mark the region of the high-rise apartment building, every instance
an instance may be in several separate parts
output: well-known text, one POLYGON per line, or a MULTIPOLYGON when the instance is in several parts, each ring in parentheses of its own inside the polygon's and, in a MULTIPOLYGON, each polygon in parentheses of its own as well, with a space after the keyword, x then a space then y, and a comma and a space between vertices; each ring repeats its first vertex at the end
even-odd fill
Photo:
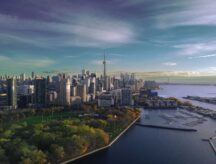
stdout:
POLYGON ((42 107, 46 105, 46 79, 42 78, 36 78, 34 82, 34 90, 35 88, 34 95, 34 103, 36 107, 42 107))
POLYGON ((8 79, 7 80, 7 104, 10 108, 15 109, 17 108, 17 88, 16 79, 12 78, 8 79))
POLYGON ((62 106, 69 105, 70 105, 70 98, 71 90, 70 90, 71 88, 70 83, 71 85, 70 79, 62 79, 59 84, 60 84, 59 89, 58 99, 59 101, 59 105, 64 105, 62 106))
POLYGON ((84 84, 78 84, 77 87, 77 96, 80 96, 83 102, 86 102, 87 100, 87 96, 86 85, 84 84))

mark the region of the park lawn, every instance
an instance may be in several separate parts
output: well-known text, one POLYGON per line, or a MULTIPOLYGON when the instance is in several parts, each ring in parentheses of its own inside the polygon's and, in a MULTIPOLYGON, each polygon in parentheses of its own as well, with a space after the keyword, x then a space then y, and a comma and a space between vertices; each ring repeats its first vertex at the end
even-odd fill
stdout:
POLYGON ((61 120, 69 118, 74 118, 76 115, 74 113, 70 112, 59 112, 57 113, 56 113, 45 115, 32 116, 21 120, 19 121, 18 122, 18 123, 22 123, 26 122, 29 126, 30 125, 41 123, 47 123, 54 120, 61 120))

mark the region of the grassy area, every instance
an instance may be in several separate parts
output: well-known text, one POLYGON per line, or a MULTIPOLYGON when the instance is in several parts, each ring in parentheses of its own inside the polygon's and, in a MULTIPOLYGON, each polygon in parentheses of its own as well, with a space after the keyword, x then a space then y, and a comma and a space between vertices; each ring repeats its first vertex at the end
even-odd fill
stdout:
POLYGON ((29 116, 23 119, 18 120, 14 121, 10 121, 2 123, 2 127, 6 128, 11 126, 12 124, 17 123, 15 124, 20 124, 27 123, 27 125, 32 125, 42 123, 46 123, 50 122, 54 120, 62 120, 70 118, 74 118, 77 117, 77 113, 69 111, 62 111, 60 112, 53 113, 47 114, 42 114, 33 116, 29 116))
POLYGON ((19 121, 18 122, 18 123, 22 123, 26 122, 29 126, 30 125, 41 123, 45 123, 55 120, 62 120, 67 118, 71 118, 77 116, 74 113, 70 112, 58 112, 60 113, 55 113, 47 115, 44 115, 42 114, 38 116, 33 116, 23 119, 19 121))

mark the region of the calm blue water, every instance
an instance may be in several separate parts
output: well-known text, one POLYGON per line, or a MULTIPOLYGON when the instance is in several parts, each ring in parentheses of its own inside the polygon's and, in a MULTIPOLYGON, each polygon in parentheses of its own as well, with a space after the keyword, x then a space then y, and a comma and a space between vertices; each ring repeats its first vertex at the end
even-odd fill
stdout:
MULTIPOLYGON (((158 129, 134 126, 125 134, 109 149, 75 162, 75 163, 80 164, 132 164, 130 163, 139 164, 216 164, 216 154, 212 150, 208 142, 202 141, 203 138, 208 138, 213 135, 216 135, 216 121, 212 120, 190 112, 178 110, 143 110, 143 114, 141 120, 142 123, 149 123, 158 125, 181 126, 181 127, 194 128, 198 130, 197 132, 187 132, 158 129)), ((203 96, 215 94, 216 92, 207 86, 206 89, 201 86, 192 86, 191 91, 189 86, 165 86, 163 90, 159 93, 168 96, 173 96, 180 97, 188 95, 194 95, 202 96, 201 92, 203 92, 203 96)))
MULTIPOLYGON (((208 97, 216 97, 216 86, 195 85, 194 85, 161 85, 160 88, 162 89, 158 90, 158 92, 159 96, 166 97, 170 97, 170 96, 178 98, 184 100, 182 97, 191 96, 208 97)), ((196 101, 188 100, 185 101, 189 101, 193 104, 197 106, 199 106, 213 110, 215 110, 216 112, 216 105, 210 104, 205 103, 196 101)))
POLYGON ((161 96, 168 97, 173 96, 179 98, 184 97, 189 95, 192 96, 209 97, 216 97, 216 86, 198 85, 160 85, 159 95, 161 96))

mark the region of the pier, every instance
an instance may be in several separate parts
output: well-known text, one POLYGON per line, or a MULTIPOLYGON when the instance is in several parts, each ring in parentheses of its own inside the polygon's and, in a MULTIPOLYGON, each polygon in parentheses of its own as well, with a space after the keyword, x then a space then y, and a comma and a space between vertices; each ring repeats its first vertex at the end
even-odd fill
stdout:
POLYGON ((186 128, 172 127, 164 126, 156 125, 146 124, 136 123, 137 126, 145 127, 154 128, 166 129, 171 130, 185 131, 192 132, 196 132, 197 130, 196 129, 186 128))

